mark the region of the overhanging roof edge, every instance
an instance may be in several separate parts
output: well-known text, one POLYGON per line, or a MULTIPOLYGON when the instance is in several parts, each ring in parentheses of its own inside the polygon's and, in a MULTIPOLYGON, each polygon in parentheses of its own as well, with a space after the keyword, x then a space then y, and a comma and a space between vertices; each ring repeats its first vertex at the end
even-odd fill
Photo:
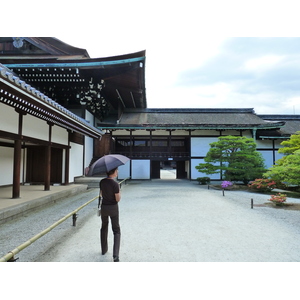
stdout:
POLYGON ((271 129, 278 128, 284 126, 284 124, 276 124, 276 126, 263 125, 247 126, 201 126, 197 125, 185 126, 99 126, 99 125, 96 127, 102 129, 100 130, 111 129, 117 130, 128 129, 140 130, 151 129, 176 129, 181 130, 179 129, 185 130, 189 129, 193 130, 195 129, 216 130, 226 130, 230 129, 235 130, 258 129, 271 129))
POLYGON ((37 68, 41 68, 46 67, 51 68, 56 67, 54 68, 77 67, 92 67, 112 65, 124 64, 129 63, 143 61, 145 60, 145 56, 142 57, 125 59, 109 61, 100 61, 86 62, 82 62, 82 61, 74 63, 75 62, 69 63, 66 62, 62 63, 42 63, 12 64, 7 64, 3 63, 6 67, 11 68, 30 68, 32 67, 37 68))
MULTIPOLYGON (((68 125, 61 122, 55 122, 63 127, 68 128, 75 131, 79 131, 94 138, 99 137, 103 134, 99 129, 91 125, 83 119, 73 113, 60 105, 50 98, 40 92, 23 81, 13 74, 10 70, 6 68, 0 63, 0 82, 8 86, 32 99, 48 109, 53 111, 56 115, 60 115, 67 121, 68 125)), ((16 103, 16 107, 20 107, 18 103, 16 103)), ((49 118, 48 114, 45 119, 49 118)), ((44 113, 40 112, 41 116, 44 113)))

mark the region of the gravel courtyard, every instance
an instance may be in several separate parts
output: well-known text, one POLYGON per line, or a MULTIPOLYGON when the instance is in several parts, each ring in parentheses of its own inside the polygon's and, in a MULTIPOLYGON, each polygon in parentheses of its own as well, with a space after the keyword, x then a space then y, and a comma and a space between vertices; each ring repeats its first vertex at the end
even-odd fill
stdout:
MULTIPOLYGON (((120 262, 300 262, 300 240, 299 211, 272 207, 264 205, 268 200, 269 196, 241 191, 226 191, 224 197, 221 190, 207 189, 207 186, 201 186, 197 183, 185 180, 153 180, 149 181, 131 181, 122 187, 122 198, 120 204, 121 243, 120 256, 120 262), (254 206, 251 210, 251 198, 253 198, 254 206)), ((90 209, 89 217, 70 234, 70 232, 54 246, 36 259, 36 261, 71 262, 112 262, 112 233, 110 227, 109 236, 109 252, 105 255, 101 255, 99 238, 100 218, 96 216, 96 208, 93 204, 86 210, 90 209)), ((288 198, 287 202, 300 203, 300 199, 294 199, 288 198)))

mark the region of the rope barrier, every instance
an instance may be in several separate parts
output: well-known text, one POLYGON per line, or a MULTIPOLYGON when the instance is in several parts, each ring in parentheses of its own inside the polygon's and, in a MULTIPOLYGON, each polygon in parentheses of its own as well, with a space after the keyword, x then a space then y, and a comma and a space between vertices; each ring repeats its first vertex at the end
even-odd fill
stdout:
POLYGON ((15 261, 14 257, 15 255, 29 246, 34 242, 52 230, 57 226, 66 220, 70 217, 73 216, 73 226, 75 226, 76 218, 76 213, 83 208, 95 200, 99 198, 98 197, 98 196, 95 197, 84 204, 67 215, 58 221, 53 224, 43 231, 39 233, 33 237, 17 247, 13 250, 9 252, 4 256, 0 258, 0 262, 2 262, 15 261))
POLYGON ((130 180, 131 178, 132 177, 127 177, 129 178, 126 178, 119 182, 118 183, 120 186, 121 187, 123 182, 127 183, 126 182, 126 180, 130 180))
MULTIPOLYGON (((56 222, 44 230, 25 242, 6 254, 6 255, 0 258, 0 262, 2 262, 15 261, 14 256, 29 246, 43 236, 52 230, 60 224, 65 221, 70 217, 72 216, 73 222, 73 226, 76 226, 77 212, 89 204, 97 199, 98 199, 98 195, 78 208, 56 222)), ((119 182, 120 188, 122 184, 124 182, 125 182, 131 178, 129 177, 128 177, 119 182)))

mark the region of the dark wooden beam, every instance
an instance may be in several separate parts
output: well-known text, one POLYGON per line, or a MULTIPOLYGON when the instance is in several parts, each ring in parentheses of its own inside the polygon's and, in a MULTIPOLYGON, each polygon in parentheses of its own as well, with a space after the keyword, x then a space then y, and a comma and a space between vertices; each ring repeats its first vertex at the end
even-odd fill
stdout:
MULTIPOLYGON (((14 145, 14 151, 13 172, 13 188, 12 197, 13 199, 21 197, 20 196, 20 192, 21 166, 21 153, 22 143, 20 138, 15 140, 14 145)), ((23 114, 19 112, 18 132, 18 136, 21 137, 22 133, 23 119, 23 114)))

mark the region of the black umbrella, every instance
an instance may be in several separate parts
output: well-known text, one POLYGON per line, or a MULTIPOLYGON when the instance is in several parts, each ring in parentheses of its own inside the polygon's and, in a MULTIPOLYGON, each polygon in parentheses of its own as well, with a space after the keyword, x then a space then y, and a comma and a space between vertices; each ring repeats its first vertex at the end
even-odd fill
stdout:
POLYGON ((128 157, 118 154, 109 154, 111 155, 106 155, 102 157, 93 163, 89 170, 87 175, 90 176, 98 174, 105 173, 124 164, 130 160, 128 157))

